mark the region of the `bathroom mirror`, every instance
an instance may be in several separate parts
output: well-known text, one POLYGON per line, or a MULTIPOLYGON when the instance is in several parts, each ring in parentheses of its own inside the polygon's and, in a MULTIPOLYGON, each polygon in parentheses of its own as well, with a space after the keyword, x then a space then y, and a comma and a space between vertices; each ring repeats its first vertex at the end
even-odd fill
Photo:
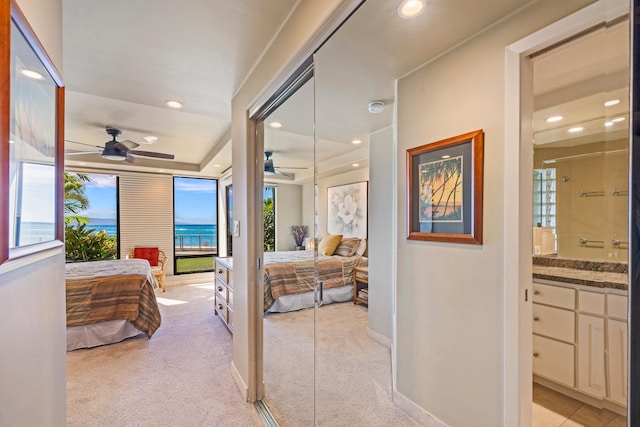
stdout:
POLYGON ((629 55, 629 30, 628 19, 613 25, 601 27, 584 36, 544 52, 533 59, 534 91, 534 125, 533 254, 539 256, 555 256, 562 258, 626 262, 628 255, 628 191, 629 55))

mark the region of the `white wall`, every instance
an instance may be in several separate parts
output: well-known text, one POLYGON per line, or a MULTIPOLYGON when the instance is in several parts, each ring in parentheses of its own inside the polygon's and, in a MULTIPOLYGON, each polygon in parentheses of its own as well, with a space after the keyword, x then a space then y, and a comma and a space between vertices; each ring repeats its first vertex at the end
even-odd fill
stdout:
MULTIPOLYGON (((64 250, 61 246, 49 251, 6 263, 0 266, 0 352, 0 425, 66 426, 66 322, 64 270, 64 250)), ((58 70, 62 72, 62 0, 17 0, 20 7, 58 70)))
POLYGON ((290 251, 295 249, 295 244, 289 228, 294 225, 307 225, 303 222, 302 215, 302 188, 300 185, 278 184, 276 191, 276 251, 290 251))
POLYGON ((370 135, 369 182, 369 213, 368 218, 369 230, 368 234, 369 282, 368 326, 370 330, 386 338, 391 342, 392 336, 393 267, 392 263, 394 251, 394 211, 396 207, 393 200, 395 166, 393 162, 395 147, 393 136, 393 128, 390 127, 370 135))
POLYGON ((398 84, 397 219, 397 305, 396 390, 400 394, 451 426, 503 426, 504 399, 504 339, 503 302, 506 286, 518 286, 503 280, 504 233, 504 185, 504 132, 505 46, 588 4, 592 1, 560 2, 546 0, 538 2, 455 50, 400 80, 398 84), (485 133, 483 246, 413 241, 406 240, 406 149, 471 131, 484 128, 485 133))

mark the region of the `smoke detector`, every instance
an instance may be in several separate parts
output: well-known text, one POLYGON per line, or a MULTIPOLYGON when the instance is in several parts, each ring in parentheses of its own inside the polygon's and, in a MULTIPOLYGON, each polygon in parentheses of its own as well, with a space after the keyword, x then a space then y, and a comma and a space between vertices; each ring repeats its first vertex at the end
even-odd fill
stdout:
POLYGON ((385 105, 383 101, 373 101, 368 104, 368 111, 371 113, 376 114, 380 113, 384 111, 385 105))

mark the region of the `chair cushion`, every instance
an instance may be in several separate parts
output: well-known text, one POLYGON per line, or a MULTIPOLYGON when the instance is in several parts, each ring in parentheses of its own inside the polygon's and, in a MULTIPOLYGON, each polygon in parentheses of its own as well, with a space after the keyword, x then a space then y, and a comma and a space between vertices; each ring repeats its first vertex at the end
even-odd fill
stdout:
POLYGON ((158 266, 159 248, 157 247, 136 247, 134 250, 134 258, 146 259, 152 267, 158 266))

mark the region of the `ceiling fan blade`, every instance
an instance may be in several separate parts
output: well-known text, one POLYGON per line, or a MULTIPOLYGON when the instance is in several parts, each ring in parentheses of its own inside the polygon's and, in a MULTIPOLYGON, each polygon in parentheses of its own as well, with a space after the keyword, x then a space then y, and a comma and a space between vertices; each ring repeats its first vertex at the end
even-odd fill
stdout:
POLYGON ((129 154, 150 157, 165 159, 174 159, 175 155, 162 153, 145 151, 135 150, 130 150, 126 152, 129 154))
POLYGON ((140 146, 140 144, 130 140, 125 140, 123 141, 119 141, 119 144, 123 145, 128 149, 134 149, 140 146))
POLYGON ((275 169, 294 169, 303 170, 310 169, 307 167, 293 167, 279 166, 275 166, 275 169))
POLYGON ((102 152, 100 151, 87 151, 85 152, 66 152, 65 155, 66 156, 80 155, 91 154, 99 154, 102 152))
POLYGON ((112 145, 117 149, 122 151, 125 152, 129 151, 129 147, 128 147, 120 142, 116 142, 116 143, 112 145))
POLYGON ((139 162, 138 159, 133 156, 127 156, 125 160, 125 162, 130 163, 137 163, 139 162))
POLYGON ((70 140, 65 140, 65 142, 73 143, 76 144, 83 145, 91 147, 101 148, 101 149, 105 147, 101 146, 100 146, 89 144, 84 143, 70 140))
POLYGON ((275 170, 275 174, 281 175, 286 177, 291 178, 293 177, 293 174, 286 173, 278 170, 275 170))

